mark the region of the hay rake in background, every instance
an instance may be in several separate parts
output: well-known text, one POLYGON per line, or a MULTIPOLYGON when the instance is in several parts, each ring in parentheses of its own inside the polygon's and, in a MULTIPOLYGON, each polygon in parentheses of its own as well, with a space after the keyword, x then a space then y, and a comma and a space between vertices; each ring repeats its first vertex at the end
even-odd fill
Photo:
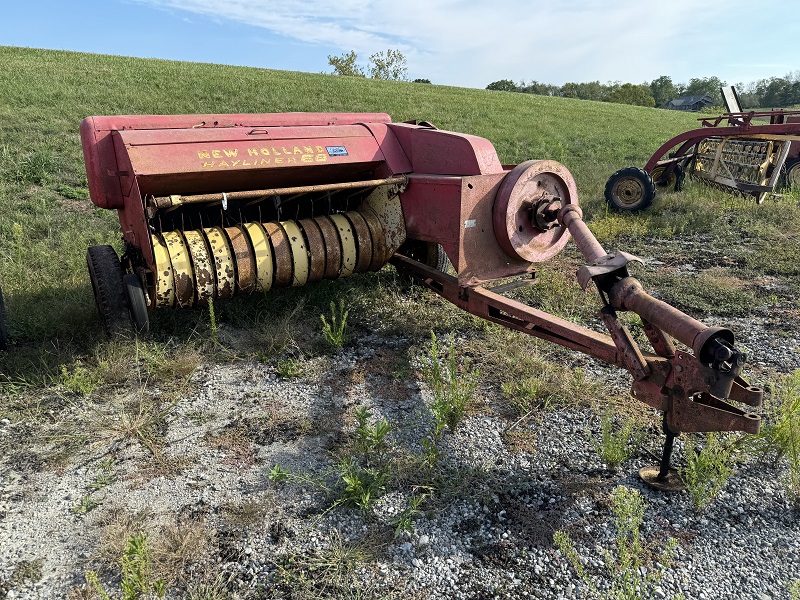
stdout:
POLYGON ((667 441, 661 465, 642 475, 656 486, 669 487, 676 483, 669 465, 672 440, 680 431, 759 431, 760 418, 733 403, 760 406, 763 392, 739 377, 745 357, 736 347, 731 330, 706 326, 645 292, 626 267, 635 258, 623 252, 606 253, 583 222, 574 180, 564 165, 539 159, 504 168, 489 140, 439 129, 426 122, 393 123, 387 114, 278 114, 89 117, 82 122, 81 133, 91 198, 97 206, 118 211, 125 248, 121 261, 111 246, 90 247, 86 257, 100 315, 108 332, 147 331, 149 310, 205 306, 209 301, 378 270, 389 263, 460 308, 495 323, 590 355, 628 370, 634 378, 632 395, 663 413, 667 441), (511 288, 530 283, 538 264, 558 254, 572 236, 588 263, 577 274, 584 289, 594 281, 603 303, 599 313, 610 334, 603 335, 504 296, 511 288), (641 316, 651 349, 641 349, 617 316, 627 309, 641 316), (457 275, 442 270, 445 254, 457 275), (513 276, 520 279, 491 287, 496 280, 513 276), (692 351, 676 347, 673 338, 692 351))
POLYGON ((701 127, 678 135, 663 144, 650 158, 642 169, 630 167, 619 170, 610 177, 605 188, 605 199, 611 207, 623 211, 640 211, 652 204, 657 189, 679 190, 686 174, 707 185, 733 193, 753 197, 760 203, 779 186, 800 186, 800 110, 742 111, 735 88, 730 86, 721 89, 728 111, 720 116, 700 118, 701 127))

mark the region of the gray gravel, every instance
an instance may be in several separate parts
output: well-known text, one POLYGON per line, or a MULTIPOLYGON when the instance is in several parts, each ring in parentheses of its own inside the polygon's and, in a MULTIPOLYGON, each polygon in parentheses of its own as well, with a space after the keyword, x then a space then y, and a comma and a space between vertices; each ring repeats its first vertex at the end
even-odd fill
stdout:
MULTIPOLYGON (((648 490, 635 476, 639 467, 654 461, 638 455, 617 471, 607 471, 592 447, 598 433, 598 418, 589 411, 563 410, 518 425, 534 440, 529 451, 510 452, 502 437, 508 422, 487 408, 467 417, 458 432, 442 437, 442 464, 459 478, 470 478, 456 495, 439 494, 435 507, 416 517, 412 532, 393 539, 391 520, 404 509, 412 490, 401 485, 380 499, 370 515, 340 507, 329 510, 330 500, 311 484, 272 484, 266 476, 272 464, 321 474, 333 464, 330 449, 353 431, 352 410, 360 405, 395 425, 391 440, 396 450, 419 454, 422 437, 431 430, 430 395, 423 382, 398 383, 381 370, 353 378, 354 367, 405 348, 406 340, 369 334, 334 358, 318 358, 305 364, 306 375, 298 380, 282 380, 270 365, 247 361, 201 367, 192 378, 193 391, 178 404, 166 434, 166 455, 191 458, 189 466, 177 473, 150 477, 139 473, 147 452, 130 445, 117 457, 117 481, 94 495, 101 504, 85 516, 71 512, 98 473, 99 456, 89 447, 60 472, 43 470, 36 460, 37 448, 28 448, 28 464, 19 456, 3 457, 0 469, 0 578, 9 578, 21 561, 42 560, 42 578, 13 584, 4 597, 18 599, 64 598, 83 583, 86 570, 95 566, 101 526, 112 511, 147 512, 152 523, 173 523, 178 515, 201 514, 226 544, 209 562, 226 575, 233 598, 282 597, 281 566, 287 557, 315 557, 357 544, 373 552, 349 574, 367 597, 456 598, 584 598, 588 592, 552 543, 552 532, 566 529, 600 590, 608 585, 604 548, 612 548, 615 529, 606 498, 617 484, 639 490, 647 500, 643 539, 657 545, 674 536, 679 543, 674 563, 655 592, 655 597, 721 598, 786 598, 789 583, 800 577, 800 512, 794 508, 780 483, 786 469, 751 460, 740 467, 719 498, 702 514, 696 514, 686 493, 668 495, 648 490), (288 419, 284 423, 311 423, 310 430, 278 429, 252 446, 252 454, 245 457, 206 443, 208 437, 248 417, 270 414, 288 419), (253 501, 269 508, 245 526, 233 529, 224 519, 224 508, 253 501)), ((781 370, 797 364, 795 341, 779 340, 786 348, 771 348, 769 334, 751 326, 745 344, 758 351, 767 367, 781 349, 781 370)), ((625 374, 576 356, 591 376, 626 386, 625 374)), ((0 422, 0 436, 16 436, 28 430, 29 423, 0 422)), ((181 588, 173 586, 170 597, 180 597, 181 588)))

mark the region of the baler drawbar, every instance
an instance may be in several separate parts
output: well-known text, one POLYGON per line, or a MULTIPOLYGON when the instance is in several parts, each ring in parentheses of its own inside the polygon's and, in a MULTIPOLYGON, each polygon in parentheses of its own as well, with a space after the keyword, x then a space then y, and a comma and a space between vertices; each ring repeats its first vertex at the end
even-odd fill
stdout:
POLYGON ((667 442, 661 466, 645 476, 661 488, 670 486, 669 455, 673 437, 683 431, 759 431, 760 418, 733 403, 760 406, 763 392, 740 378, 745 356, 736 348, 731 330, 707 326, 646 293, 626 267, 637 258, 622 252, 606 253, 583 222, 574 180, 565 166, 550 160, 528 161, 513 167, 502 166, 491 143, 480 137, 440 130, 428 123, 393 123, 386 113, 287 113, 281 114, 89 117, 82 122, 81 133, 91 197, 97 206, 118 211, 125 247, 121 261, 111 246, 89 247, 87 262, 101 318, 108 332, 147 331, 151 309, 202 306, 214 300, 377 270, 389 262, 462 309, 496 323, 590 355, 628 370, 634 378, 632 396, 663 412, 667 442), (572 236, 588 264, 577 273, 584 289, 594 281, 603 303, 599 313, 610 334, 605 336, 502 295, 531 278, 489 287, 496 279, 535 274, 536 264, 556 256, 572 236), (640 315, 651 349, 641 349, 617 316, 623 310, 640 315), (441 269, 446 255, 456 275, 441 269), (674 338, 693 352, 676 348, 674 338))

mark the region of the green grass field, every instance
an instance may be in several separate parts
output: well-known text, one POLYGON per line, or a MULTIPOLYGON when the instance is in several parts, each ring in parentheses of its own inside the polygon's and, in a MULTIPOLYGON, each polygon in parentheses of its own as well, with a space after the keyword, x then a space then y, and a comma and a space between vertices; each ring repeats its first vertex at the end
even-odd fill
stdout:
MULTIPOLYGON (((68 355, 89 352, 102 337, 85 268, 85 252, 88 245, 108 243, 121 247, 116 212, 97 209, 89 202, 78 132, 80 120, 88 115, 311 111, 387 111, 394 120, 425 119, 442 128, 484 136, 493 142, 503 163, 516 163, 533 158, 549 158, 563 162, 574 174, 588 221, 602 241, 613 245, 620 239, 698 233, 716 229, 723 235, 741 235, 744 231, 775 237, 779 225, 799 221, 794 205, 779 213, 713 193, 690 191, 678 199, 667 198, 653 212, 636 216, 607 214, 601 193, 608 175, 625 166, 641 164, 665 139, 698 123, 693 115, 632 106, 480 90, 270 70, 4 47, 0 47, 0 203, 0 276, 17 355, 31 353, 27 360, 41 360, 42 354, 68 355), (736 208, 732 217, 723 213, 736 208)), ((156 316, 156 335, 169 336, 177 332, 193 331, 205 317, 195 314, 156 316)), ((225 308, 227 316, 251 309, 245 300, 225 308)), ((795 239, 789 255, 800 255, 795 239)))

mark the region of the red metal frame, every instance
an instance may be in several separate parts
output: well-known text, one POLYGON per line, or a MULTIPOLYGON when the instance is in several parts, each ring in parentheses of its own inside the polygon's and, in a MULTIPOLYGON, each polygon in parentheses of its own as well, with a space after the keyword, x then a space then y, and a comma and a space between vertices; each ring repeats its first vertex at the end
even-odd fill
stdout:
MULTIPOLYGON (((728 398, 758 406, 762 392, 739 379, 743 356, 733 348, 733 335, 728 329, 710 328, 645 293, 639 283, 627 274, 626 263, 636 259, 623 253, 608 255, 583 222, 574 181, 567 168, 553 161, 532 161, 504 168, 489 140, 469 135, 439 130, 427 124, 393 123, 385 113, 286 113, 271 115, 204 115, 89 117, 80 125, 91 198, 97 206, 118 210, 124 241, 147 263, 136 268, 152 274, 155 263, 150 239, 158 211, 209 206, 224 210, 227 199, 262 202, 282 194, 290 195, 381 186, 399 195, 397 247, 405 240, 441 244, 459 275, 454 278, 398 254, 391 261, 463 310, 504 326, 565 346, 627 369, 633 376, 636 397, 663 412, 672 432, 718 430, 758 431, 759 418, 724 402, 728 398), (562 249, 572 235, 588 263, 577 275, 583 287, 594 281, 604 302, 600 315, 611 335, 600 334, 509 299, 482 286, 497 278, 534 272, 536 263, 549 259, 562 249), (616 315, 626 309, 640 314, 654 352, 641 351, 616 315), (694 350, 694 356, 676 350, 670 335, 694 350)), ((729 127, 710 126, 684 134, 665 144, 648 164, 655 161, 675 143, 691 144, 699 135, 770 132, 778 128, 800 133, 800 123, 754 126, 749 119, 731 115, 729 127)), ((308 248, 317 256, 326 248, 308 248)))
MULTIPOLYGON (((800 136, 800 111, 752 111, 739 113, 726 113, 714 118, 700 118, 701 127, 679 134, 661 145, 653 154, 644 166, 644 170, 649 173, 659 164, 671 164, 687 158, 687 151, 705 138, 719 136, 754 136, 759 135, 800 136), (679 144, 681 145, 670 160, 662 161, 662 157, 679 144), (770 117, 770 124, 754 124, 752 119, 770 117), (728 125, 720 125, 724 120, 728 125)), ((797 158, 800 148, 800 139, 792 141, 789 157, 797 158)))

